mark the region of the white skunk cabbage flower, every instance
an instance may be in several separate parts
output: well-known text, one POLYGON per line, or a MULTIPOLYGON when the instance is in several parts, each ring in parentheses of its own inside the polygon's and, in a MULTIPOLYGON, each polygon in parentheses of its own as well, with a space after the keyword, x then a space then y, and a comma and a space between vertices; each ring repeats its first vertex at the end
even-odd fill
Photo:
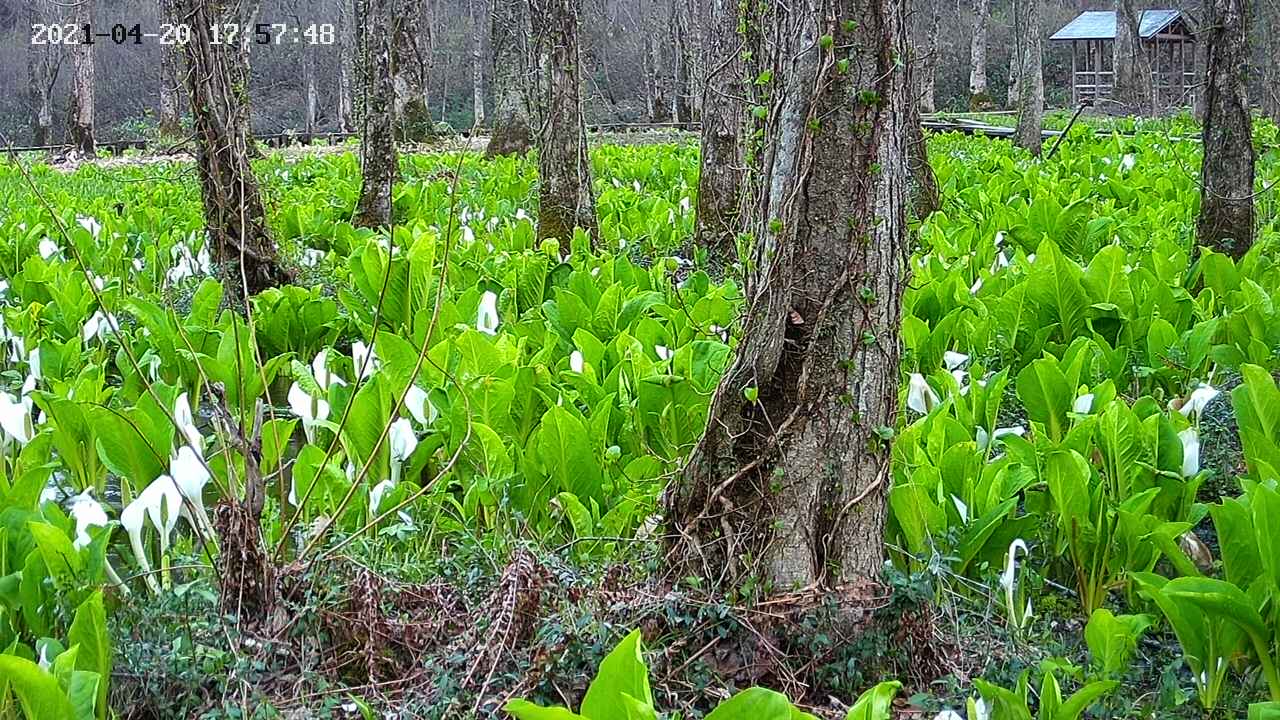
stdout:
POLYGON ((146 575, 147 585, 155 592, 159 593, 159 586, 151 574, 151 567, 146 555, 142 539, 145 523, 148 519, 160 534, 161 556, 167 552, 173 529, 176 525, 182 504, 182 495, 170 475, 161 475, 143 490, 121 513, 121 523, 129 535, 132 548, 139 566, 146 575))
POLYGON ((470 226, 464 224, 462 227, 462 239, 464 244, 469 245, 475 243, 475 234, 470 226))
POLYGON ((32 402, 29 396, 24 396, 19 400, 15 399, 11 394, 0 392, 0 427, 7 436, 18 442, 19 446, 25 446, 36 435, 32 416, 32 402))
POLYGON ((369 504, 370 516, 376 516, 382 501, 386 494, 395 487, 395 483, 390 480, 383 480, 374 486, 370 491, 369 504))
POLYGON ((109 524, 109 519, 102 505, 92 495, 94 489, 88 488, 80 494, 72 498, 69 509, 70 515, 77 522, 73 547, 78 550, 90 544, 91 540, 87 530, 91 527, 104 527, 109 524))
POLYGON ((37 380, 42 380, 42 373, 40 353, 40 349, 38 347, 31 350, 27 356, 27 360, 30 370, 30 376, 37 380))
POLYGON ((491 291, 486 291, 481 297, 477 313, 476 330, 491 335, 495 335, 500 321, 497 306, 498 296, 491 291))
POLYGON ((671 359, 672 353, 669 348, 663 345, 655 345, 655 352, 659 359, 665 361, 671 359))
POLYGON ((391 480, 393 484, 399 481, 401 467, 417 447, 418 440, 408 419, 400 418, 391 424, 389 433, 391 474, 391 480))
POLYGON ((430 427, 438 416, 438 412, 434 406, 429 400, 427 393, 415 384, 409 386, 405 396, 404 403, 412 417, 423 427, 430 427))
POLYGON ((314 442, 314 428, 317 423, 327 420, 330 412, 329 402, 322 398, 314 398, 304 391, 296 382, 291 385, 287 395, 290 411, 301 419, 305 435, 309 443, 314 442))
POLYGON ((1132 154, 1125 154, 1122 158, 1118 168, 1125 173, 1133 169, 1136 163, 1136 157, 1132 154))
POLYGON ((944 365, 948 371, 953 371, 958 369, 968 362, 970 357, 962 353, 951 351, 945 351, 943 357, 944 365))
POLYGON ((76 220, 78 224, 91 234, 94 239, 99 237, 102 226, 93 216, 77 216, 76 220))
POLYGON ((38 244, 38 251, 42 259, 48 260, 62 251, 56 242, 45 236, 38 244))
POLYGON ((326 391, 332 386, 344 386, 348 384, 344 379, 332 372, 327 367, 328 349, 323 349, 316 355, 311 365, 313 376, 319 386, 326 391))
POLYGON ((1017 538, 1010 544, 1005 566, 999 581, 1005 593, 1006 606, 1011 624, 1017 629, 1024 627, 1031 616, 1031 604, 1028 598, 1025 609, 1020 615, 1015 605, 1015 600, 1017 580, 1017 553, 1020 549, 1024 555, 1029 555, 1029 550, 1023 539, 1017 538))
POLYGON ((307 248, 302 253, 300 260, 300 264, 305 267, 316 267, 325 257, 326 253, 322 250, 314 248, 307 248))
POLYGON ((108 335, 118 331, 119 327, 117 320, 113 314, 97 310, 85 323, 82 330, 82 339, 86 342, 96 337, 101 341, 105 341, 108 335))
POLYGON ((515 215, 516 221, 528 219, 529 217, 525 210, 522 208, 517 208, 515 215))
POLYGON ((939 712, 932 720, 965 720, 956 712, 950 709, 939 712))
POLYGON ((360 380, 364 380, 373 375, 380 364, 379 360, 373 348, 367 345, 362 341, 355 341, 352 346, 352 354, 353 364, 360 380))
POLYGON ((920 414, 926 414, 941 401, 921 373, 911 373, 908 388, 907 407, 920 414))
POLYGON ((1218 390, 1206 384, 1201 384, 1194 390, 1190 394, 1179 410, 1184 417, 1192 418, 1197 423, 1206 406, 1220 394, 1218 390))
POLYGON ((969 291, 971 295, 976 295, 981 289, 983 285, 983 281, 981 277, 978 277, 970 288, 969 291))
POLYGON ((575 373, 581 374, 584 369, 584 359, 582 354, 579 350, 574 350, 569 357, 569 362, 570 370, 575 373))
POLYGON ((153 593, 159 593, 159 587, 152 573, 152 569, 146 555, 142 540, 142 534, 146 518, 146 509, 139 497, 123 508, 120 517, 121 523, 129 536, 131 545, 137 564, 144 574, 144 580, 153 593))
POLYGON ((1080 414, 1087 414, 1091 413, 1095 397, 1094 393, 1086 393, 1076 398, 1073 404, 1073 412, 1080 414))
POLYGON ((1183 458, 1181 472, 1184 477, 1192 477, 1200 471, 1200 445, 1197 431, 1193 428, 1188 428, 1177 434, 1183 445, 1183 458))
POLYGON ((188 393, 183 392, 176 398, 173 410, 175 423, 189 446, 200 456, 203 452, 204 438, 195 426, 193 414, 189 401, 188 393))
POLYGON ((985 450, 991 442, 998 441, 1004 436, 1009 435, 1024 436, 1026 431, 1022 425, 1003 428, 998 428, 989 436, 984 427, 977 427, 975 440, 978 450, 985 450))
POLYGON ((203 460, 191 446, 182 444, 171 459, 170 474, 181 493, 189 503, 182 506, 182 513, 187 514, 189 506, 195 515, 190 519, 199 532, 209 532, 209 537, 213 537, 213 530, 203 502, 203 490, 212 477, 203 460))

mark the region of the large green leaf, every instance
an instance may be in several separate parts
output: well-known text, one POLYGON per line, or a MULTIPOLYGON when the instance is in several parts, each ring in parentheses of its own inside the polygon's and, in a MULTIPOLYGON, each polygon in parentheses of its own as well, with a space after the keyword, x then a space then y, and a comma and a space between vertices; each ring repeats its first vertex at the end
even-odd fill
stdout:
POLYGON ((1065 437, 1069 413, 1074 402, 1073 389, 1055 358, 1042 358, 1034 361, 1020 372, 1016 380, 1017 394, 1024 404, 1030 419, 1043 425, 1050 439, 1058 443, 1065 437))
POLYGON ((628 634, 604 659, 582 702, 581 714, 592 720, 610 720, 624 714, 628 705, 623 696, 630 697, 652 707, 653 701, 648 676, 648 669, 643 659, 640 630, 636 629, 628 634))
POLYGON ((41 669, 39 665, 26 659, 11 655, 0 655, 0 677, 6 678, 19 701, 28 720, 69 720, 77 717, 75 709, 53 675, 41 669))
POLYGON ((844 720, 891 720, 892 712, 892 703, 901 688, 901 683, 896 681, 886 681, 880 683, 864 692, 855 702, 846 715, 844 720))
POLYGON ((68 643, 79 647, 79 652, 76 665, 78 669, 94 672, 103 680, 97 684, 97 717, 105 719, 107 715, 107 696, 108 684, 105 679, 110 678, 112 670, 112 656, 102 592, 97 591, 78 607, 68 633, 68 643))

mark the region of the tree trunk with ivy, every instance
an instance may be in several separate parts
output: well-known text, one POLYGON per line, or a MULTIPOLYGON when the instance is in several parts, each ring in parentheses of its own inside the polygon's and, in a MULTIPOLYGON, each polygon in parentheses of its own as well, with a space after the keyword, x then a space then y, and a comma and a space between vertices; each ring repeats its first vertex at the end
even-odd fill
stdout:
POLYGON ((739 0, 708 0, 704 5, 705 40, 702 48, 707 75, 703 90, 700 167, 697 196, 696 243, 707 251, 714 266, 725 267, 737 259, 737 236, 743 229, 740 207, 742 201, 743 161, 742 132, 747 111, 742 101, 746 88, 742 55, 743 38, 739 31, 739 0))
POLYGON ((186 45, 186 84, 191 100, 196 146, 197 171, 200 179, 207 234, 213 256, 221 263, 229 285, 251 295, 288 281, 289 277, 279 262, 277 248, 269 232, 256 178, 249 161, 250 153, 246 55, 233 45, 213 43, 209 28, 215 24, 229 22, 235 4, 213 0, 177 0, 178 12, 191 28, 191 40, 186 45))
POLYGON ((398 157, 395 145, 395 116, 396 94, 393 66, 393 19, 394 0, 357 0, 358 11, 361 105, 361 149, 360 153, 362 180, 355 223, 367 227, 386 227, 392 223, 392 191, 395 181, 399 179, 398 157))
POLYGON ((743 335, 735 356, 712 400, 706 432, 666 495, 667 559, 673 577, 697 576, 724 588, 757 578, 774 592, 815 584, 833 586, 877 576, 882 566, 891 437, 898 409, 901 308, 907 255, 909 77, 901 60, 906 54, 904 7, 895 0, 816 0, 806 6, 792 6, 777 33, 786 46, 771 48, 777 92, 764 131, 764 145, 754 157, 750 230, 754 233, 753 266, 746 283, 747 307, 743 335))
POLYGON ((1115 0, 1114 7, 1116 15, 1116 36, 1113 45, 1113 88, 1111 99, 1119 113, 1140 113, 1152 109, 1152 89, 1150 64, 1143 49, 1139 31, 1142 13, 1135 6, 1134 0, 1115 0))
POLYGON ((990 0, 974 0, 974 22, 970 46, 970 77, 969 81, 970 109, 974 111, 990 110, 991 104, 987 73, 988 30, 990 21, 990 0))
POLYGON ((529 85, 533 76, 530 46, 531 31, 527 9, 527 0, 493 0, 492 20, 490 41, 493 59, 492 71, 494 102, 494 126, 486 152, 487 157, 507 155, 524 155, 532 145, 532 135, 529 85))
POLYGON ((1019 82, 1018 121, 1015 132, 1015 141, 1017 145, 1026 149, 1034 156, 1040 156, 1043 142, 1043 120, 1045 100, 1043 69, 1043 47, 1040 28, 1040 0, 1016 0, 1016 25, 1019 31, 1016 60, 1019 66, 1019 82))
POLYGON ((597 223, 592 178, 581 98, 579 28, 582 0, 530 0, 532 27, 543 59, 539 83, 542 93, 539 141, 539 204, 538 239, 557 238, 567 244, 577 226, 595 235, 597 223))
MULTIPOLYGON (((67 123, 67 142, 83 155, 93 157, 96 151, 94 120, 95 110, 94 96, 95 70, 92 44, 77 42, 71 46, 70 52, 73 63, 72 94, 67 123)), ((91 22, 91 2, 78 2, 72 8, 71 21, 77 29, 91 22)))
POLYGON ((1254 184, 1255 156, 1252 140, 1252 118, 1247 92, 1250 63, 1247 0, 1208 0, 1208 17, 1204 27, 1204 41, 1206 45, 1206 107, 1203 131, 1203 155, 1201 181, 1201 208, 1197 229, 1199 243, 1237 258, 1242 257, 1252 244, 1255 230, 1254 184))

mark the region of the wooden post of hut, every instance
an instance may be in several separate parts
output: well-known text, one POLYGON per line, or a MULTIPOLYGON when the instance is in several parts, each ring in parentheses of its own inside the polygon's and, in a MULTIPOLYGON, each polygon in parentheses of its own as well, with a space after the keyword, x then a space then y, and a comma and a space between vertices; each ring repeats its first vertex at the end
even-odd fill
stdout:
MULTIPOLYGON (((1144 50, 1152 60, 1151 96, 1157 109, 1193 104, 1195 89, 1195 73, 1187 70, 1188 45, 1193 47, 1197 40, 1195 19, 1183 11, 1168 9, 1148 9, 1141 12, 1139 34, 1144 50), (1174 72, 1174 51, 1177 47, 1176 77, 1165 78, 1174 72), (1160 56, 1163 48, 1168 54, 1167 63, 1160 56)), ((1107 69, 1107 58, 1112 56, 1111 43, 1115 41, 1117 23, 1115 11, 1090 11, 1082 13, 1050 37, 1051 42, 1071 45, 1071 94, 1073 105, 1088 102, 1093 104, 1110 96, 1114 88, 1114 68, 1107 69), (1080 63, 1081 44, 1083 44, 1083 68, 1080 63)))

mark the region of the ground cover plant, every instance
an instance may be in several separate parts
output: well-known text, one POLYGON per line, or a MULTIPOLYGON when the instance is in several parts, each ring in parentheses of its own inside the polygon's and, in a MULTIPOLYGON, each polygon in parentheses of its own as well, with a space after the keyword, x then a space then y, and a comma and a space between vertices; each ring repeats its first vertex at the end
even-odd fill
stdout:
MULTIPOLYGON (((902 324, 901 420, 882 434, 892 440, 885 586, 853 591, 874 610, 854 623, 802 588, 781 602, 757 585, 720 597, 690 577, 656 591, 663 493, 702 436, 713 395, 739 341, 746 292, 737 270, 717 267, 692 244, 699 152, 689 145, 599 146, 592 151, 600 239, 538 240, 534 160, 436 151, 403 157, 391 232, 354 227, 360 170, 353 154, 268 155, 256 163, 271 223, 294 280, 238 306, 202 237, 199 193, 182 162, 58 172, 36 163, 0 165, 4 471, 0 486, 0 701, 33 717, 231 716, 249 705, 260 718, 304 709, 319 716, 481 717, 504 709, 516 718, 625 717, 1004 717, 1011 718, 1270 716, 1280 702, 1280 558, 1271 526, 1280 508, 1280 236, 1270 195, 1259 197, 1266 223, 1255 246, 1239 260, 1194 244, 1199 148, 1162 127, 1127 136, 1077 126, 1064 153, 1040 162, 1005 142, 946 133, 929 139, 943 207, 916 226, 902 324), (253 587, 226 604, 227 524, 226 500, 259 492, 262 541, 285 604, 246 627, 253 587), (784 669, 796 656, 813 658, 800 673, 784 669)), ((1280 176, 1276 127, 1259 126, 1260 187, 1280 176)))

